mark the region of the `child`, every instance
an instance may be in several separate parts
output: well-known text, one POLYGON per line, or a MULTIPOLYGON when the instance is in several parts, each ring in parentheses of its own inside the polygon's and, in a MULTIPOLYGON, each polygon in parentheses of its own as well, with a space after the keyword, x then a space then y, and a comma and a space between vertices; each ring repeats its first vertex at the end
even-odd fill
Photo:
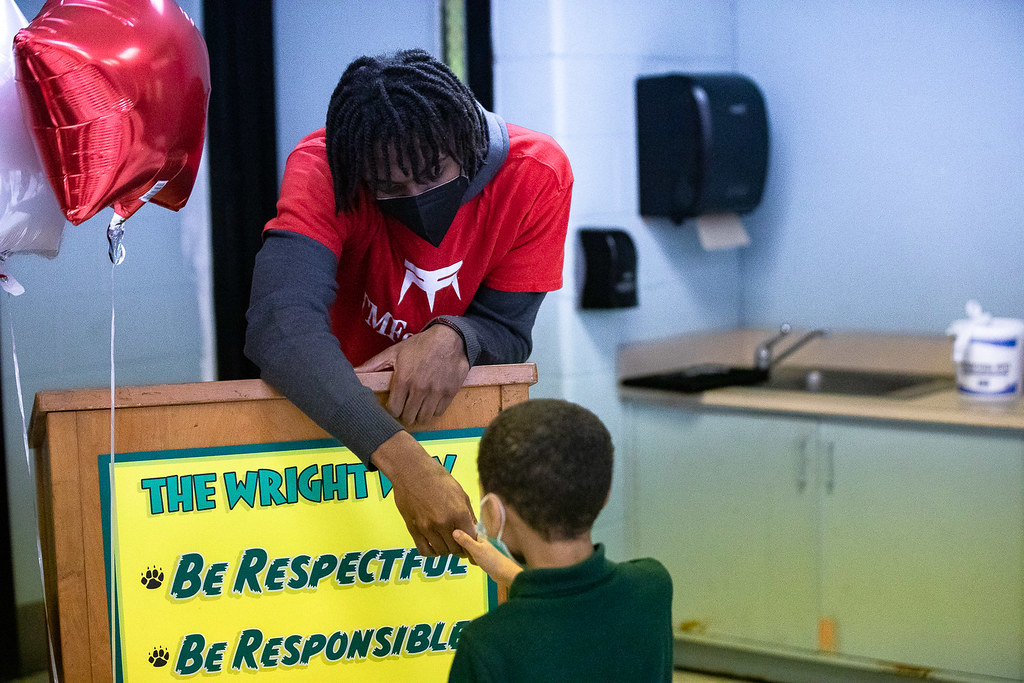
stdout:
POLYGON ((510 585, 507 601, 467 625, 460 635, 448 682, 477 681, 672 681, 671 578, 657 560, 645 559, 616 563, 606 559, 603 545, 591 541, 591 526, 608 499, 612 475, 613 448, 608 430, 593 413, 573 403, 552 399, 537 399, 518 404, 499 414, 486 430, 479 447, 478 469, 482 493, 477 540, 457 529, 452 536, 499 585, 510 585))

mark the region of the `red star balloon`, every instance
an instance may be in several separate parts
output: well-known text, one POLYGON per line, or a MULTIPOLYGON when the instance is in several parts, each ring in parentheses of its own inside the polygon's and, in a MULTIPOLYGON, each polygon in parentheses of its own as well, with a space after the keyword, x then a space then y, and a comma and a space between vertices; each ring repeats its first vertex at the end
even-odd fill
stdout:
POLYGON ((76 226, 110 205, 123 222, 147 201, 176 211, 186 204, 194 183, 202 151, 210 86, 209 60, 205 42, 189 16, 171 0, 48 0, 38 15, 15 36, 14 47, 19 98, 51 184, 66 218, 76 226))

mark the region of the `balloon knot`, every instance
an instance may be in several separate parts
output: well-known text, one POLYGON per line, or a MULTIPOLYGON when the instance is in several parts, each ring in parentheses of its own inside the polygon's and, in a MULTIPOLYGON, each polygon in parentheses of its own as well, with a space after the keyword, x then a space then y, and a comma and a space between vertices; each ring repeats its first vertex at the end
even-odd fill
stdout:
POLYGON ((115 266, 121 264, 125 257, 125 249, 122 243, 124 232, 123 225, 126 219, 115 213, 108 227, 107 233, 107 237, 109 245, 108 251, 108 255, 111 261, 115 266))

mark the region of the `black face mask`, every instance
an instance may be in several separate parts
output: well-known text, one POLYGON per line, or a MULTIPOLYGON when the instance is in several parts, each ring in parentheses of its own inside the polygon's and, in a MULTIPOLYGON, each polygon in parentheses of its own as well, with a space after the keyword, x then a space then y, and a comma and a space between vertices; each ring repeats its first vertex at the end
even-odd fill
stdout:
POLYGON ((381 212, 401 222, 415 234, 435 247, 440 245, 453 221, 469 183, 468 177, 461 176, 416 195, 378 199, 376 201, 381 212))

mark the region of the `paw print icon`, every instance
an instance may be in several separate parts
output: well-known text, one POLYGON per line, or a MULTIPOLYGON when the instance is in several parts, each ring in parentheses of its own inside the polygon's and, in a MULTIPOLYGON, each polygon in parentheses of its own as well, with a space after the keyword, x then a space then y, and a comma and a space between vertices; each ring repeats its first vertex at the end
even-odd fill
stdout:
POLYGON ((169 657, 169 652, 162 647, 153 648, 153 650, 147 659, 152 665, 155 668, 163 667, 168 663, 169 657))
POLYGON ((146 568, 146 571, 142 573, 141 580, 142 585, 149 589, 156 589, 162 585, 164 578, 164 574, 161 568, 154 567, 146 568))

